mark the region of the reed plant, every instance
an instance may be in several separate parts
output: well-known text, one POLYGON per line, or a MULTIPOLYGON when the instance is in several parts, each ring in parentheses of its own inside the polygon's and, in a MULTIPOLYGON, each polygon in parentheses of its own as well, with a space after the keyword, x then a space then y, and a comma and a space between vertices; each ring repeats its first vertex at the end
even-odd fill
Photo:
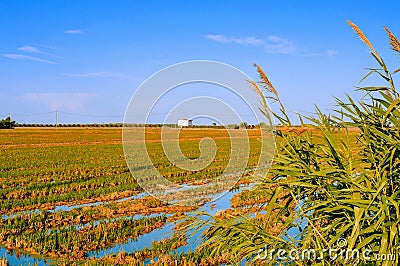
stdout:
MULTIPOLYGON (((267 77, 261 67, 255 65, 260 76, 261 82, 249 81, 250 85, 261 97, 261 110, 266 114, 270 113, 278 119, 282 126, 277 129, 277 148, 273 164, 262 186, 258 188, 270 191, 266 211, 256 218, 249 216, 231 217, 227 220, 211 217, 206 221, 196 221, 195 228, 206 227, 203 244, 199 248, 211 256, 226 254, 232 263, 246 262, 250 263, 276 265, 280 264, 311 265, 399 265, 400 245, 400 178, 400 100, 392 75, 400 70, 390 71, 380 55, 366 36, 355 23, 347 22, 369 49, 378 66, 369 69, 362 82, 371 75, 378 75, 386 84, 382 86, 363 86, 356 88, 366 94, 361 100, 355 100, 348 95, 345 100, 336 99, 337 105, 334 115, 326 115, 316 106, 316 116, 300 116, 301 124, 306 130, 299 132, 287 130, 292 124, 277 91, 267 77), (279 112, 272 111, 265 102, 270 98, 279 104, 279 112), (304 250, 314 250, 318 256, 304 258, 304 250), (340 256, 340 252, 349 250, 352 254, 340 256), (286 252, 285 256, 278 252, 279 248, 286 252), (330 249, 337 253, 327 253, 330 249)), ((400 56, 400 43, 393 33, 385 27, 391 48, 400 56)))

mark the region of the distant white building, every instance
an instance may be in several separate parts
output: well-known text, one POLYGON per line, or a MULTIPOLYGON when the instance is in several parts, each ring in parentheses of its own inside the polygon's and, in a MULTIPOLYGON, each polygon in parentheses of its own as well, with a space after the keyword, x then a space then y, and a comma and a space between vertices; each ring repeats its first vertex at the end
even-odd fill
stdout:
POLYGON ((179 119, 178 122, 178 126, 182 127, 191 126, 192 126, 192 120, 188 119, 179 119))

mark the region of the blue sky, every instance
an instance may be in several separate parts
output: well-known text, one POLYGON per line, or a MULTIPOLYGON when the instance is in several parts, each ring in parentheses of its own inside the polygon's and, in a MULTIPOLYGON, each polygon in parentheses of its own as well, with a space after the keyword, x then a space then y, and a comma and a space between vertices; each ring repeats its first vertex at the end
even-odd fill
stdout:
MULTIPOLYGON (((389 48, 383 26, 389 27, 395 35, 400 36, 400 26, 398 18, 399 1, 272 1, 53 1, 13 1, 1 0, 0 5, 0 95, 3 100, 0 106, 0 114, 3 118, 11 112, 16 121, 22 123, 53 123, 55 119, 53 111, 59 110, 60 123, 120 122, 130 98, 137 87, 152 74, 172 64, 184 61, 200 59, 220 61, 238 68, 253 78, 258 78, 252 63, 256 62, 264 68, 290 112, 313 113, 315 103, 328 113, 334 103, 333 96, 344 97, 346 93, 351 93, 365 72, 365 67, 376 67, 366 48, 345 21, 349 19, 360 26, 393 70, 399 67, 399 60, 389 48)), ((375 84, 381 82, 372 79, 364 84, 375 84)))

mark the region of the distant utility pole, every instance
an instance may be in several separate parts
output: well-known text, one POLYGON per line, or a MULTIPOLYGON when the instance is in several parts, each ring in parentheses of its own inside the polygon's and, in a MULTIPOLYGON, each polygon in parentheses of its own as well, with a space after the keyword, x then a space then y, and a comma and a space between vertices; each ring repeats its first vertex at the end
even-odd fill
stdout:
POLYGON ((10 111, 10 130, 12 127, 12 114, 10 111))
POLYGON ((56 130, 58 126, 58 110, 56 110, 56 130))

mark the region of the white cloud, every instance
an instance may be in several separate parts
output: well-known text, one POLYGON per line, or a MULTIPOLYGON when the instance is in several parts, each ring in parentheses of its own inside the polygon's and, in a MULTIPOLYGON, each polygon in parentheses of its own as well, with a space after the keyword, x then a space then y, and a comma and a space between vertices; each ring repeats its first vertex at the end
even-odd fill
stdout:
POLYGON ((42 52, 38 49, 34 47, 30 46, 23 46, 18 48, 17 49, 17 50, 30 53, 40 53, 42 52))
POLYGON ((213 41, 225 44, 233 43, 233 44, 257 46, 264 47, 268 53, 277 54, 289 54, 303 56, 315 56, 321 54, 313 53, 309 52, 305 49, 297 47, 293 42, 287 39, 274 35, 270 35, 263 39, 256 37, 229 37, 219 34, 214 35, 205 35, 205 38, 213 41))
POLYGON ((58 64, 55 62, 51 61, 36 57, 24 55, 18 54, 2 54, 2 56, 10 59, 21 60, 29 61, 33 61, 50 64, 58 64))
POLYGON ((277 54, 294 54, 298 53, 298 48, 290 41, 284 38, 278 37, 280 36, 271 35, 266 38, 269 42, 265 45, 267 52, 277 54))
POLYGON ((88 100, 97 96, 93 94, 79 93, 27 93, 22 96, 23 101, 31 102, 44 105, 48 107, 52 110, 56 110, 75 111, 82 109, 82 108, 88 100))
POLYGON ((334 50, 327 50, 326 53, 329 57, 332 57, 338 54, 339 54, 339 52, 334 50))
POLYGON ((279 37, 274 35, 271 35, 267 37, 268 40, 272 42, 281 42, 282 40, 283 39, 279 37))
POLYGON ((83 77, 94 78, 98 77, 111 78, 132 78, 131 76, 121 73, 111 72, 107 72, 103 71, 105 72, 97 72, 79 73, 67 73, 63 74, 64 76, 73 77, 83 77))
POLYGON ((41 54, 47 56, 49 56, 55 58, 60 58, 62 57, 53 54, 42 51, 35 47, 27 45, 23 45, 25 46, 18 47, 17 50, 27 53, 32 53, 41 54))
POLYGON ((205 35, 205 38, 211 40, 222 43, 229 43, 231 42, 231 38, 228 38, 222 35, 205 35))
POLYGON ((258 38, 254 37, 247 37, 245 38, 235 38, 234 41, 235 42, 239 44, 246 45, 263 45, 265 42, 262 40, 258 38))
POLYGON ((242 45, 260 45, 264 44, 264 41, 255 37, 236 38, 232 37, 225 37, 227 36, 216 34, 218 35, 205 35, 205 38, 211 40, 221 43, 234 43, 242 45))
POLYGON ((83 30, 75 29, 71 29, 69 30, 65 30, 64 33, 69 34, 83 34, 83 30))

